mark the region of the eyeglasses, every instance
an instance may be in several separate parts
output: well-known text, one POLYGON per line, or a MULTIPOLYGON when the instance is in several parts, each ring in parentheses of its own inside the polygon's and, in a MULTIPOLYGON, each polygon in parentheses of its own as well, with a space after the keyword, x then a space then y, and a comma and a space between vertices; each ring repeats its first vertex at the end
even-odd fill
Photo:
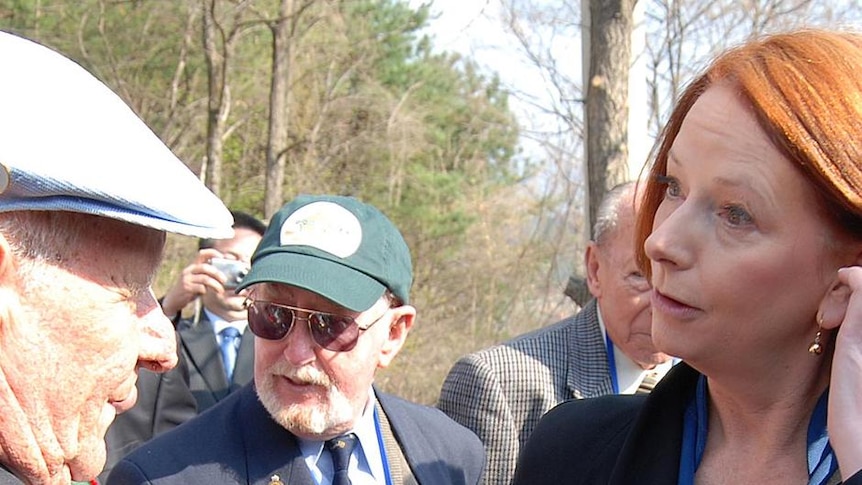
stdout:
POLYGON ((367 330, 383 318, 385 313, 369 324, 363 327, 359 326, 353 317, 322 312, 269 302, 247 299, 245 303, 248 313, 248 325, 254 335, 267 340, 281 340, 290 332, 295 321, 304 320, 308 322, 308 326, 312 339, 316 344, 325 349, 338 352, 349 351, 355 347, 361 331, 367 330), (307 314, 306 318, 297 317, 297 311, 307 314))

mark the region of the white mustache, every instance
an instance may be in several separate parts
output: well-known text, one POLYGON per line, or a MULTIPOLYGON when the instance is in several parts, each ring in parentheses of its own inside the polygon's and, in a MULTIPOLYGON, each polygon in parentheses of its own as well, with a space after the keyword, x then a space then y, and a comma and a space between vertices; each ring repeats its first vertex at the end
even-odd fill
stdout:
POLYGON ((295 368, 284 362, 280 362, 272 367, 273 373, 290 379, 299 383, 322 386, 327 388, 332 385, 331 381, 325 373, 318 369, 312 366, 304 366, 299 368, 295 368))

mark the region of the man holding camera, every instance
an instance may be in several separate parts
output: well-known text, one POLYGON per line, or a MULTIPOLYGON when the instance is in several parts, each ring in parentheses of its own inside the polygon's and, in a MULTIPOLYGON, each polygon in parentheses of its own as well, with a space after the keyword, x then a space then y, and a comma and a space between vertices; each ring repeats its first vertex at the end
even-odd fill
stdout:
POLYGON ((236 287, 248 269, 251 256, 261 240, 266 228, 265 224, 251 215, 237 211, 231 211, 234 218, 234 238, 218 240, 203 239, 199 241, 199 252, 194 262, 185 268, 176 283, 161 300, 163 312, 175 321, 180 337, 181 351, 189 369, 189 386, 197 404, 198 412, 202 412, 253 379, 254 341, 251 332, 246 332, 247 314, 244 306, 245 294, 235 294, 236 287), (182 309, 197 298, 195 312, 190 318, 178 318, 182 309))

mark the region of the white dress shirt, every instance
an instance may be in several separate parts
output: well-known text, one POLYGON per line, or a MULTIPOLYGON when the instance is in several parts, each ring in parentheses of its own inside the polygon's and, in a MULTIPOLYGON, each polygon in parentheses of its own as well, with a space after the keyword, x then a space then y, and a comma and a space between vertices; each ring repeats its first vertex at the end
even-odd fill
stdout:
MULTIPOLYGON (((615 369, 609 369, 616 372, 616 379, 620 394, 634 394, 638 389, 645 376, 650 373, 655 372, 658 378, 662 377, 669 371, 673 364, 673 360, 669 360, 659 365, 652 369, 646 370, 630 358, 615 345, 613 345, 614 359, 615 369)), ((597 306, 597 313, 600 326, 605 342, 607 342, 607 331, 599 308, 597 306)))
MULTIPOLYGON (((348 471, 352 485, 378 485, 387 483, 384 464, 385 451, 378 439, 378 430, 374 414, 376 399, 373 389, 369 389, 369 400, 362 415, 352 430, 345 432, 357 434, 358 443, 351 456, 348 471)), ((318 441, 299 439, 301 452, 314 480, 317 485, 331 485, 334 469, 330 453, 324 453, 323 441, 318 441)))
POLYGON ((229 322, 222 318, 212 313, 205 308, 203 310, 209 320, 213 325, 215 336, 220 346, 221 344, 221 337, 220 332, 225 328, 230 326, 236 328, 242 337, 247 327, 247 320, 240 320, 232 322, 229 322))

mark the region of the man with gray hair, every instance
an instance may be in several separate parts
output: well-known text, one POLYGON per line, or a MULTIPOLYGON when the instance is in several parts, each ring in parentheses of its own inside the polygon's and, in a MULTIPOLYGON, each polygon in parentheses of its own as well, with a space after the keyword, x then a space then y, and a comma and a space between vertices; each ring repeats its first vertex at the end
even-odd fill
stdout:
POLYGON ((442 387, 438 407, 455 420, 475 432, 483 442, 488 456, 485 471, 485 483, 491 485, 508 485, 514 473, 518 454, 541 416, 562 401, 616 393, 648 392, 657 379, 667 371, 671 364, 669 357, 655 350, 651 338, 650 285, 636 265, 634 243, 635 185, 631 182, 616 186, 607 193, 600 206, 592 240, 584 253, 588 288, 593 297, 576 315, 503 343, 462 357, 451 369, 442 387))
POLYGON ((0 138, 0 388, 0 484, 58 484, 89 480, 97 475, 105 463, 105 432, 117 413, 130 409, 136 402, 136 368, 164 372, 178 362, 174 329, 154 297, 151 284, 163 254, 167 231, 201 237, 230 237, 232 219, 227 209, 112 91, 76 63, 50 49, 16 35, 0 32, 0 138))

